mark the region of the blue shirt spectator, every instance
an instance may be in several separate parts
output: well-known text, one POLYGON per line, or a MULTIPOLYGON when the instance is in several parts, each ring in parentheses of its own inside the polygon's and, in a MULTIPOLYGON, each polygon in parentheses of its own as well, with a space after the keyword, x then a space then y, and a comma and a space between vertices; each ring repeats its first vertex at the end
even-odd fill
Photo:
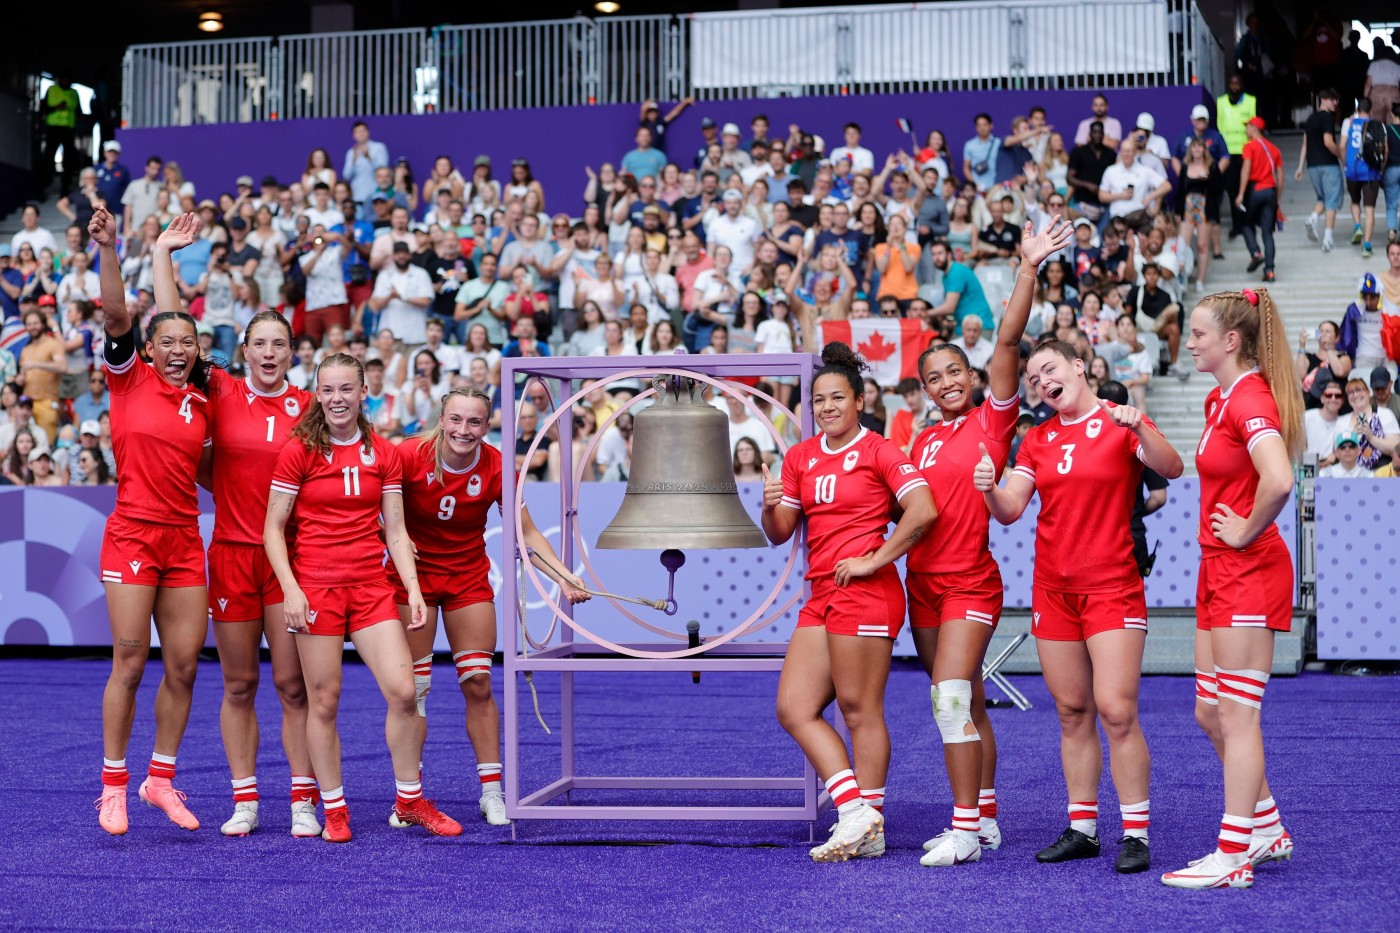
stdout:
POLYGON ((969 314, 975 314, 982 320, 984 329, 988 333, 995 332, 995 321, 981 284, 971 269, 961 263, 953 261, 946 245, 939 243, 932 247, 934 264, 943 272, 944 303, 933 312, 938 316, 953 315, 956 332, 961 334, 961 320, 969 314))
POLYGON ((105 376, 101 370, 96 370, 88 375, 88 391, 74 398, 73 405, 76 421, 80 424, 87 421, 97 421, 101 413, 110 409, 110 397, 106 391, 105 376), (94 398, 93 390, 100 393, 94 398))
POLYGON ((0 280, 6 286, 0 289, 0 322, 19 318, 18 294, 25 282, 24 275, 12 265, 10 244, 0 244, 0 280))
POLYGON ((622 157, 620 169, 624 173, 629 173, 639 180, 649 177, 659 180, 667 161, 665 154, 652 146, 652 131, 645 126, 640 126, 637 131, 636 136, 637 147, 622 157))
POLYGON ((1000 138, 991 134, 992 124, 991 118, 985 114, 979 114, 975 121, 979 133, 964 143, 963 156, 967 176, 974 181, 979 191, 985 191, 994 186, 996 182, 1001 142, 1000 138))
POLYGON ((177 265, 177 272, 186 285, 194 286, 199 283, 201 277, 207 272, 213 244, 209 239, 196 239, 194 243, 175 252, 172 256, 177 265))
POLYGON ((103 144, 103 160, 95 166, 98 181, 97 188, 103 199, 109 205, 114 206, 122 204, 121 199, 131 179, 130 170, 119 161, 121 144, 113 140, 103 144))
POLYGON ((375 169, 390 165, 388 148, 382 143, 370 139, 369 127, 364 122, 356 122, 351 130, 355 142, 346 152, 342 177, 350 186, 353 198, 359 203, 367 203, 376 186, 375 169))

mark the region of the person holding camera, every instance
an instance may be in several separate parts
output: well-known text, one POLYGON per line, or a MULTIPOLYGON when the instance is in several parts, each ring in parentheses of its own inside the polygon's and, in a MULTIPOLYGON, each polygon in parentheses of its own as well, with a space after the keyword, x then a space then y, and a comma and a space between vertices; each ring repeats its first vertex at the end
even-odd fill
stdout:
POLYGON ((300 253, 296 260, 306 278, 305 315, 304 333, 319 346, 328 328, 334 323, 348 329, 349 323, 349 307, 341 260, 341 236, 327 231, 318 224, 309 230, 309 242, 299 249, 300 253))

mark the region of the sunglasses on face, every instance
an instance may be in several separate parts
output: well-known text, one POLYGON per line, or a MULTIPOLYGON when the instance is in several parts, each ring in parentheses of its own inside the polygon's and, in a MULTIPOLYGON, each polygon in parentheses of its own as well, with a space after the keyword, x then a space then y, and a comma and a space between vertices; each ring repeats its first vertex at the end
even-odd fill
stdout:
POLYGON ((1322 398, 1327 399, 1339 399, 1343 397, 1342 393, 1334 392, 1325 392, 1322 394, 1322 398))

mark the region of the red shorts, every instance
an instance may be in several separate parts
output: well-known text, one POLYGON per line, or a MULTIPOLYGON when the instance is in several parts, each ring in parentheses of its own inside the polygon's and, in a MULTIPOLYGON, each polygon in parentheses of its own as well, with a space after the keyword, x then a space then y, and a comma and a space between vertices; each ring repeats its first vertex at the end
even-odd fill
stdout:
POLYGON ((1064 592, 1034 585, 1032 597, 1032 634, 1038 638, 1060 641, 1083 641, 1102 632, 1125 630, 1147 632, 1147 611, 1143 586, 1140 579, 1135 586, 1130 584, 1119 590, 1085 594, 1064 592))
MULTIPOLYGON (((482 564, 480 568, 469 568, 462 572, 446 573, 432 571, 419 567, 419 585, 427 607, 439 607, 445 612, 494 600, 494 593, 488 578, 489 564, 482 564)), ((394 591, 395 599, 398 605, 408 605, 407 592, 392 561, 386 567, 389 582, 394 591)))
POLYGON ((1282 538, 1276 537, 1256 551, 1213 550, 1200 561, 1197 595, 1197 628, 1204 630, 1229 627, 1262 628, 1283 632, 1290 632, 1293 617, 1294 571, 1292 556, 1282 538))
POLYGON ((309 635, 344 637, 352 633, 386 621, 399 621, 393 590, 385 580, 365 583, 340 585, 333 587, 302 587, 308 602, 309 635))
POLYGON ((840 587, 830 580, 813 584, 811 597, 799 612, 798 627, 824 626, 829 634, 896 638, 903 624, 905 612, 905 593, 896 570, 891 564, 868 578, 858 578, 846 587, 840 587))
POLYGON ((909 618, 912 628, 936 628, 945 622, 964 619, 979 622, 995 628, 1001 616, 1004 600, 1004 591, 999 569, 994 564, 989 571, 972 575, 908 572, 906 576, 909 618))
POLYGON ((283 599, 283 592, 267 559, 265 549, 260 545, 253 545, 213 542, 208 549, 209 585, 208 602, 211 615, 215 622, 233 622, 262 621, 264 608, 281 603, 283 599))
POLYGON ((175 587, 206 586, 204 545, 197 525, 162 525, 131 520, 112 513, 106 523, 100 553, 101 581, 107 583, 175 587))

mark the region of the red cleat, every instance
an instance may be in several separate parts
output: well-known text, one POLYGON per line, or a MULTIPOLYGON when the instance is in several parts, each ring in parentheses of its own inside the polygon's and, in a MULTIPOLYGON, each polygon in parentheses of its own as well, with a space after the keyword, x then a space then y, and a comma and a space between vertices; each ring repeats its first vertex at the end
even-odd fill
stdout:
POLYGON ((349 822, 348 807, 338 807, 325 811, 325 827, 321 834, 323 840, 335 843, 342 843, 349 842, 352 837, 349 822))
POLYGON ((409 803, 396 802, 394 816, 400 823, 420 825, 433 834, 440 836, 459 836, 462 832, 461 825, 438 810, 432 802, 425 798, 421 797, 409 803))

